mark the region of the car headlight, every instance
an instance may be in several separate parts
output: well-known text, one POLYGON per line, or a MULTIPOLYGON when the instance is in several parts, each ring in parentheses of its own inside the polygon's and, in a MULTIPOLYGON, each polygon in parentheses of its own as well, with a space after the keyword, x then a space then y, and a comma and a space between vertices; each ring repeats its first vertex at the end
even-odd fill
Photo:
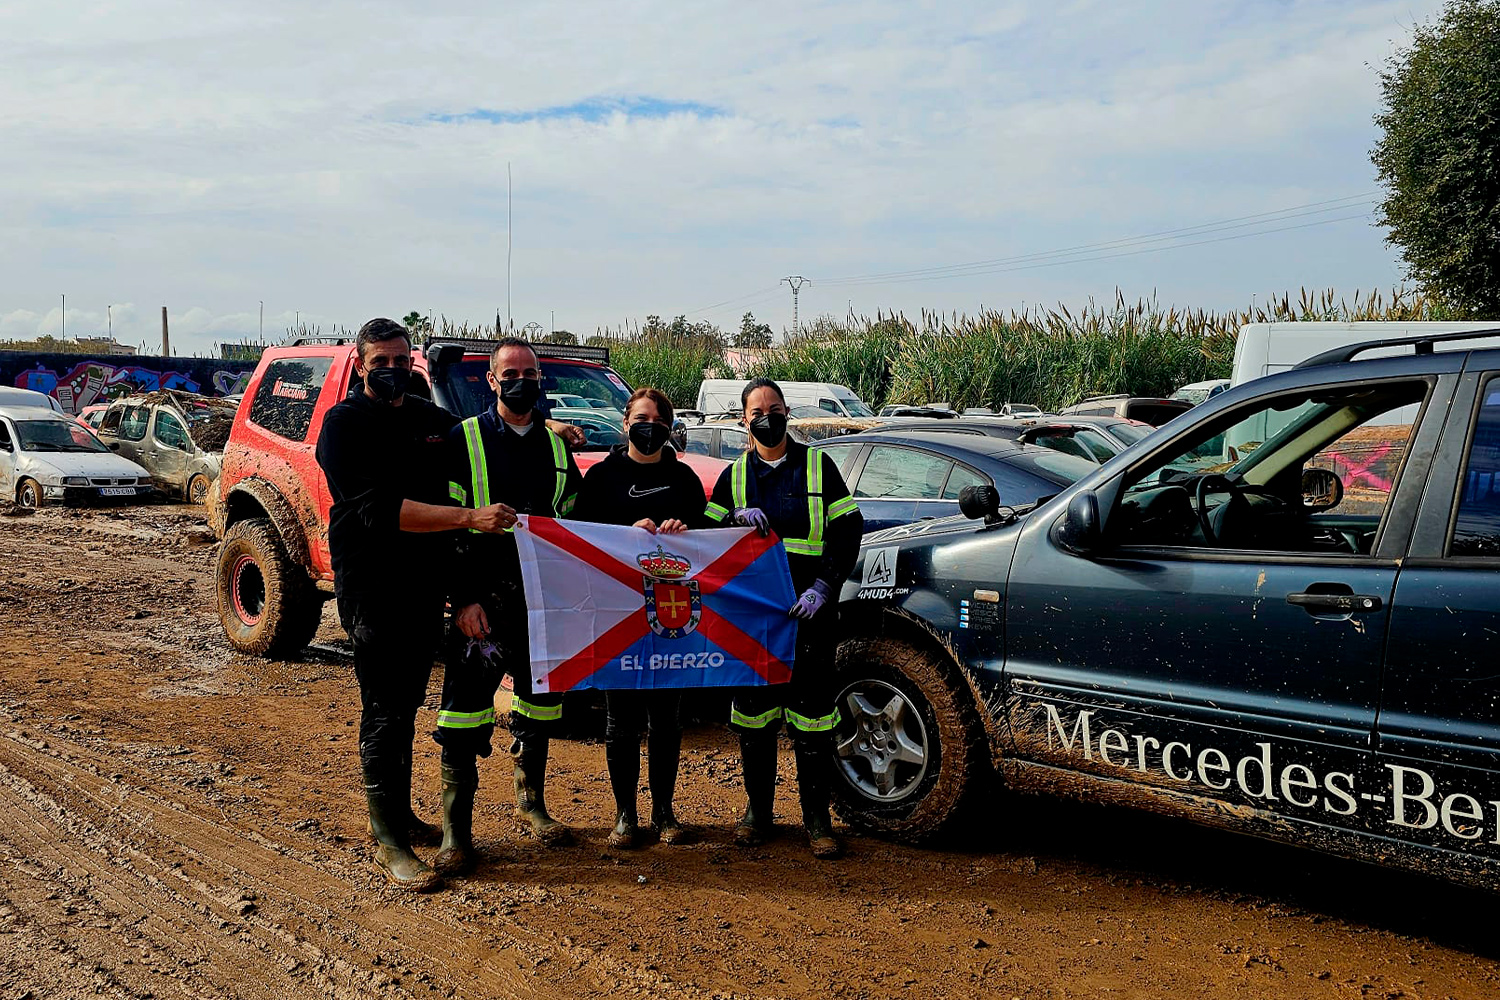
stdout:
POLYGON ((155 484, 150 476, 141 476, 137 478, 136 482, 139 487, 151 487, 155 484))
POLYGON ((85 477, 70 476, 62 478, 61 485, 72 487, 89 485, 89 480, 85 477))

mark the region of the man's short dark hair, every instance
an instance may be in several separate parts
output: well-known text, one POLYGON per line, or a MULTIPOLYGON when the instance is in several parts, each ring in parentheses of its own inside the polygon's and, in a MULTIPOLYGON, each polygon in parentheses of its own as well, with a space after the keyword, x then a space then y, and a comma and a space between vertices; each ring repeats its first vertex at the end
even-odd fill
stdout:
POLYGON ((535 347, 525 339, 513 336, 506 336, 497 341, 490 355, 490 364, 492 368, 499 354, 508 347, 523 347, 537 356, 535 347))
POLYGON ((413 345, 409 330, 404 326, 388 318, 375 318, 365 323, 358 332, 356 342, 357 352, 361 363, 365 360, 365 346, 386 342, 398 337, 404 338, 409 348, 413 345))

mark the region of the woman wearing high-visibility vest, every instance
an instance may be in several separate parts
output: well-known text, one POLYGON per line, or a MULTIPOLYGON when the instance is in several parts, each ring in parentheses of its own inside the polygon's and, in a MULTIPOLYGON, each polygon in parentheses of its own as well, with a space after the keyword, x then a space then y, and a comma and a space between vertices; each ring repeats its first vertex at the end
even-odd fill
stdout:
POLYGON ((771 834, 777 759, 777 734, 784 718, 793 741, 804 827, 813 854, 820 858, 838 857, 842 849, 833 831, 829 812, 833 730, 839 720, 832 670, 838 637, 836 599, 857 558, 864 521, 833 459, 787 437, 788 404, 777 383, 762 378, 749 381, 742 393, 742 417, 750 432, 753 447, 721 474, 705 515, 714 522, 754 527, 764 535, 774 530, 785 545, 794 587, 800 596, 787 613, 798 620, 793 677, 790 684, 738 690, 731 706, 731 726, 739 735, 748 805, 734 832, 737 843, 756 846, 771 834))
MULTIPOLYGON (((585 475, 573 516, 577 520, 639 527, 660 535, 711 526, 704 515, 706 501, 702 484, 690 467, 676 460, 675 450, 666 446, 672 430, 673 412, 670 400, 656 388, 639 388, 629 397, 624 416, 627 445, 612 452, 585 475)), ((651 821, 664 844, 685 843, 690 834, 676 818, 673 805, 681 749, 680 690, 606 691, 605 758, 616 804, 616 823, 607 840, 611 847, 635 847, 640 839, 636 797, 640 770, 640 737, 647 730, 648 780, 652 803, 651 821)))

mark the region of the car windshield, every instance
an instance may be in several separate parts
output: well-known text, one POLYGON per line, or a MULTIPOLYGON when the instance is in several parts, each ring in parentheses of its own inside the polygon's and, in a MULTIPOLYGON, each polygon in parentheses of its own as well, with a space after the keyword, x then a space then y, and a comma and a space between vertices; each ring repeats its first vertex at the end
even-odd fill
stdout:
MULTIPOLYGON (((608 418, 618 414, 621 421, 629 395, 629 388, 610 369, 559 359, 542 359, 543 384, 549 396, 571 396, 577 399, 568 408, 587 412, 591 410, 608 418)), ((443 406, 461 417, 475 416, 496 404, 486 376, 490 365, 486 358, 469 357, 449 367, 443 377, 443 406)))
POLYGON ((108 448, 88 429, 73 421, 55 420, 23 420, 16 423, 17 432, 21 450, 31 452, 75 452, 84 453, 109 452, 108 448))
POLYGON ((869 407, 856 397, 848 396, 838 396, 839 400, 846 410, 849 416, 856 417, 872 417, 876 415, 869 407))
POLYGON ((575 407, 554 407, 551 418, 579 426, 584 431, 585 439, 583 450, 596 450, 607 449, 627 443, 621 422, 624 418, 618 414, 613 418, 606 415, 608 411, 575 407))
POLYGON ((1145 425, 1122 421, 1107 425, 1108 432, 1128 445, 1133 444, 1143 439, 1151 433, 1155 428, 1145 425))

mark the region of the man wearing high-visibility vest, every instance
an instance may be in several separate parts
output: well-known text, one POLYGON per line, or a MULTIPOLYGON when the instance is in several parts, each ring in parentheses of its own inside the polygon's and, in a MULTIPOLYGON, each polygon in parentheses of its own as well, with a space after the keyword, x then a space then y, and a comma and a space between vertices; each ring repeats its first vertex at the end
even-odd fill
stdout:
POLYGON ((801 596, 787 613, 798 620, 793 676, 790 684, 737 690, 731 707, 731 727, 738 732, 748 805, 734 832, 737 843, 752 847, 771 835, 778 731, 784 718, 793 740, 804 828, 813 854, 820 858, 835 858, 842 852, 829 818, 833 731, 839 720, 832 670, 838 638, 836 594, 857 560, 864 520, 832 457, 793 440, 787 434, 788 407, 779 387, 768 378, 749 381, 742 393, 743 419, 751 435, 753 447, 721 473, 705 515, 715 522, 755 527, 763 535, 775 530, 785 546, 793 584, 801 596))
MULTIPOLYGON (((562 695, 532 693, 525 597, 514 534, 465 534, 460 541, 459 564, 450 594, 455 620, 435 738, 440 744, 445 836, 433 866, 441 873, 460 873, 477 860, 472 841, 472 810, 478 783, 476 756, 488 756, 494 723, 494 696, 502 672, 513 676, 514 690, 510 723, 518 811, 538 839, 549 846, 571 842, 571 831, 548 815, 543 788, 551 736, 562 718, 562 695)), ((561 438, 548 428, 537 405, 542 393, 540 362, 529 344, 513 336, 496 342, 487 379, 497 396, 497 405, 461 423, 448 437, 449 495, 465 507, 505 504, 520 514, 565 518, 572 510, 583 479, 561 438)))

